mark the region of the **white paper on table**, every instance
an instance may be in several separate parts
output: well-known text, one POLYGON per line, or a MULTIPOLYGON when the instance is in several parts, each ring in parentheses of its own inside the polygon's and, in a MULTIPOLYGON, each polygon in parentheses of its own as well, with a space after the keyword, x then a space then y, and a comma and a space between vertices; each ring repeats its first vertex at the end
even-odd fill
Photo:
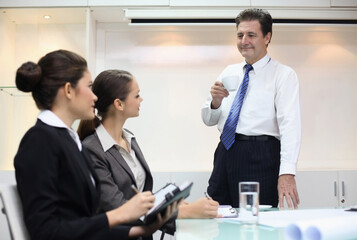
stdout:
POLYGON ((238 217, 238 213, 237 210, 230 205, 220 205, 217 211, 217 214, 222 216, 224 218, 236 218, 238 217))

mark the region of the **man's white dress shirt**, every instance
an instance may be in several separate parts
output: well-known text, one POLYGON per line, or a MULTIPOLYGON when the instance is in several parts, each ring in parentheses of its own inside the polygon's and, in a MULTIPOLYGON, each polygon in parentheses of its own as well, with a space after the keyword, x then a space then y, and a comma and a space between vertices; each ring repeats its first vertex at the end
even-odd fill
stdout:
MULTIPOLYGON (((252 65, 254 69, 249 72, 249 83, 244 102, 241 110, 236 132, 242 134, 250 136, 267 135, 273 136, 277 138, 281 141, 281 162, 279 175, 284 174, 296 174, 296 165, 300 149, 301 133, 301 121, 300 104, 299 83, 296 73, 291 68, 280 63, 272 59, 267 55, 252 65)), ((221 106, 217 109, 212 109, 211 106, 212 97, 210 93, 202 109, 202 118, 205 124, 209 126, 217 125, 219 131, 222 132, 232 104, 243 79, 246 62, 227 66, 217 79, 219 81, 226 77, 230 77, 231 81, 238 81, 237 89, 229 93, 228 97, 223 99, 221 106)))

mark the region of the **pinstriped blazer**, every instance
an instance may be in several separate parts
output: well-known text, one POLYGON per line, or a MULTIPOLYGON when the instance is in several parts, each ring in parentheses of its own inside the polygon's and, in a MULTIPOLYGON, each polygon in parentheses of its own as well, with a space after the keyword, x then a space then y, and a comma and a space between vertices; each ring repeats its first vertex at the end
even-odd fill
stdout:
MULTIPOLYGON (((104 152, 104 151, 97 134, 94 133, 83 140, 83 146, 87 148, 92 158, 95 170, 100 180, 101 188, 100 212, 111 210, 123 204, 136 194, 131 187, 133 183, 136 187, 136 182, 133 174, 130 168, 118 150, 113 145, 108 151, 104 152)), ((153 179, 148 165, 139 146, 133 137, 131 144, 132 144, 132 148, 135 152, 136 156, 146 172, 146 176, 144 188, 144 191, 152 191, 153 185, 153 179)))

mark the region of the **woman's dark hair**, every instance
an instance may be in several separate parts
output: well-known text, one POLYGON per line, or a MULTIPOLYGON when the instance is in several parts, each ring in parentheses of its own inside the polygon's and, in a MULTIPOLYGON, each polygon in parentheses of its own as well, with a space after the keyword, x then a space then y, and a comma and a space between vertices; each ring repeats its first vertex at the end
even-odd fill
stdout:
MULTIPOLYGON (((130 91, 130 84, 134 78, 132 74, 126 71, 120 70, 107 70, 100 73, 95 79, 92 88, 93 93, 97 96, 98 99, 95 103, 95 107, 98 115, 103 121, 107 116, 109 108, 113 103, 115 99, 120 99, 121 101, 125 101, 130 91)), ((95 128, 99 126, 100 122, 99 118, 96 116, 94 120, 81 120, 77 131, 81 140, 83 140, 88 136, 94 133, 95 128)))
POLYGON ((258 20, 260 24, 262 33, 263 33, 264 38, 270 31, 271 35, 270 39, 271 41, 272 33, 272 27, 273 21, 271 15, 266 11, 262 9, 258 9, 255 8, 251 9, 247 9, 239 13, 235 20, 237 29, 238 29, 239 24, 244 21, 251 21, 258 20))
POLYGON ((72 87, 76 87, 78 80, 82 78, 85 71, 87 71, 87 63, 85 59, 75 53, 65 50, 58 50, 49 53, 42 57, 37 64, 33 62, 26 62, 19 67, 16 73, 16 85, 18 89, 24 92, 31 92, 36 104, 39 109, 51 109, 59 88, 63 86, 68 82, 70 83, 72 87))

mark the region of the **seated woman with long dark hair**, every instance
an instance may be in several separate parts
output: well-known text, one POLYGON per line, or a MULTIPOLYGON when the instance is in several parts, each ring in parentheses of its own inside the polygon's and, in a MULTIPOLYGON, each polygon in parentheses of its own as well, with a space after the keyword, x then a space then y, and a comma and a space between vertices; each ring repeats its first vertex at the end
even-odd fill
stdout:
MULTIPOLYGON (((127 202, 135 193, 130 186, 134 185, 140 191, 151 191, 153 187, 153 178, 149 167, 133 133, 123 127, 125 123, 129 118, 138 117, 142 100, 138 83, 133 75, 126 71, 120 70, 107 70, 100 73, 94 81, 92 90, 97 96, 99 100, 94 103, 99 115, 92 120, 81 121, 78 130, 79 135, 84 145, 89 151, 94 162, 94 167, 99 177, 102 187, 100 210, 104 212, 118 207, 127 202)), ((178 209, 178 218, 212 218, 217 217, 218 202, 205 197, 197 200, 193 203, 183 202, 178 209)))

